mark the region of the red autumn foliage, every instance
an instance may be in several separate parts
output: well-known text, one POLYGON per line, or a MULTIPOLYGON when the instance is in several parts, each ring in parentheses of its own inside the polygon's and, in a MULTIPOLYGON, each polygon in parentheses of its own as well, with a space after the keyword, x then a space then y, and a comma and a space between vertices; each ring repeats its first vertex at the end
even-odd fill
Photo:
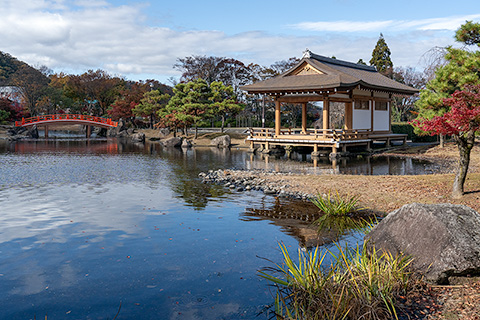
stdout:
POLYGON ((480 130, 480 85, 468 86, 464 90, 453 93, 451 97, 443 100, 443 103, 451 108, 448 112, 441 116, 436 116, 430 120, 420 119, 414 120, 412 123, 423 131, 431 133, 431 135, 439 134, 450 135, 461 135, 471 131, 475 132, 480 130))
POLYGON ((475 142, 475 134, 480 131, 480 84, 473 86, 466 86, 464 90, 455 92, 450 97, 443 100, 443 104, 452 108, 442 116, 436 116, 430 120, 420 119, 413 121, 413 124, 422 130, 434 134, 452 135, 458 148, 460 157, 458 167, 453 186, 452 195, 455 197, 459 197, 464 194, 464 185, 470 161, 470 154, 475 142))

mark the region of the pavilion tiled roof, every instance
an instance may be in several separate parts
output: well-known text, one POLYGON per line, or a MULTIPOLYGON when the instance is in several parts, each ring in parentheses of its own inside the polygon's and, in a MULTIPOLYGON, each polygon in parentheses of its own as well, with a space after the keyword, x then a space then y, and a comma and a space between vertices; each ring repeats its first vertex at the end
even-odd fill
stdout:
POLYGON ((363 65, 322 56, 306 51, 300 62, 293 68, 273 78, 251 84, 240 88, 250 93, 283 94, 314 92, 317 93, 331 91, 344 91, 356 88, 385 92, 390 93, 412 95, 418 92, 418 90, 389 78, 384 76, 376 71, 375 67, 363 65), (317 70, 309 74, 297 74, 297 71, 307 64, 317 70))

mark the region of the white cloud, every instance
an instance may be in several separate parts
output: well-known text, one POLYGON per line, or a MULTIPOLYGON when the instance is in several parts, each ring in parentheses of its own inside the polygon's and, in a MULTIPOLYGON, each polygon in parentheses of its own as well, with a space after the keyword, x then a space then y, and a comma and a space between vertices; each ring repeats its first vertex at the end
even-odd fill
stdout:
POLYGON ((472 20, 480 18, 480 14, 472 14, 474 15, 454 16, 442 18, 411 20, 394 20, 372 21, 344 21, 346 20, 337 21, 300 22, 296 24, 290 25, 291 28, 309 31, 345 32, 364 32, 368 31, 383 32, 390 30, 391 31, 430 30, 455 30, 463 23, 467 20, 472 20))
POLYGON ((101 68, 115 74, 122 74, 128 78, 139 79, 146 75, 160 79, 179 75, 172 67, 177 58, 193 55, 209 55, 233 57, 247 63, 252 62, 265 65, 294 56, 300 57, 306 47, 316 53, 356 62, 360 58, 368 61, 379 34, 367 33, 373 30, 389 28, 401 30, 417 29, 415 37, 403 37, 399 34, 394 37, 386 37, 391 50, 395 65, 416 65, 422 54, 434 46, 444 46, 453 43, 453 34, 448 33, 450 38, 439 37, 434 31, 427 32, 422 30, 436 30, 440 27, 454 29, 466 19, 474 19, 480 15, 451 18, 410 21, 373 21, 359 23, 349 21, 319 22, 309 27, 324 31, 363 31, 365 36, 334 33, 306 36, 269 34, 261 31, 249 31, 229 36, 222 31, 199 30, 178 30, 166 27, 153 27, 142 24, 146 19, 143 13, 144 5, 133 5, 113 6, 103 1, 79 0, 74 8, 66 7, 66 1, 28 0, 6 0, 0 25, 0 50, 6 52, 33 65, 43 64, 58 72, 62 71, 81 73, 89 69, 101 68))
POLYGON ((372 31, 383 30, 391 26, 394 22, 393 20, 381 21, 350 21, 340 20, 342 21, 337 21, 303 22, 290 26, 297 29, 312 31, 318 31, 341 32, 359 32, 372 31))

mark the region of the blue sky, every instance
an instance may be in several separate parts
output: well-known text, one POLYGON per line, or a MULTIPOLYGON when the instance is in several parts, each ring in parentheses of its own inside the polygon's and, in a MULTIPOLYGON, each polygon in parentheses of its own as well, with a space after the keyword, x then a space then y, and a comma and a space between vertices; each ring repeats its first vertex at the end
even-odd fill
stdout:
POLYGON ((442 47, 455 44, 453 39, 454 31, 466 20, 480 21, 480 6, 474 1, 431 1, 359 1, 347 0, 325 1, 274 1, 266 0, 226 1, 210 0, 198 1, 74 0, 2 0, 0 11, 0 51, 7 52, 35 66, 45 65, 57 72, 82 73, 89 69, 100 68, 133 80, 157 79, 164 82, 170 77, 179 77, 179 73, 172 68, 177 58, 194 55, 208 55, 232 57, 247 63, 266 65, 295 56, 299 58, 306 47, 315 53, 355 62, 361 58, 367 62, 381 32, 384 36, 392 52, 392 59, 395 66, 412 66, 422 71, 426 62, 426 54, 432 47, 442 47))

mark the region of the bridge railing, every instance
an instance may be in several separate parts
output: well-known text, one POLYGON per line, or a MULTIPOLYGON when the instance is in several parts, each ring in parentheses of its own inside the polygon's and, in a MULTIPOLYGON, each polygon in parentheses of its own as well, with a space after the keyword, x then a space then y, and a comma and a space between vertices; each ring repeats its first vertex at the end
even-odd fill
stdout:
POLYGON ((113 127, 117 127, 118 123, 111 120, 112 119, 87 115, 75 114, 53 114, 49 115, 44 115, 33 117, 28 118, 24 118, 20 121, 15 121, 15 126, 22 126, 41 122, 45 121, 62 120, 78 120, 89 121, 109 125, 113 127))

